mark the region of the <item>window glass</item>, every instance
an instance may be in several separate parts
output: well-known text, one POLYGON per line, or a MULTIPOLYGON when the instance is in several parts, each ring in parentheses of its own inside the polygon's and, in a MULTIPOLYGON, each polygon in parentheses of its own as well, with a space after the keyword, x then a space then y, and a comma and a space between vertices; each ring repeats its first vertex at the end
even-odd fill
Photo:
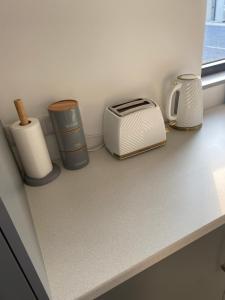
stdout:
POLYGON ((203 64, 224 59, 225 59, 225 0, 207 0, 207 10, 205 30, 205 34, 203 54, 203 64))

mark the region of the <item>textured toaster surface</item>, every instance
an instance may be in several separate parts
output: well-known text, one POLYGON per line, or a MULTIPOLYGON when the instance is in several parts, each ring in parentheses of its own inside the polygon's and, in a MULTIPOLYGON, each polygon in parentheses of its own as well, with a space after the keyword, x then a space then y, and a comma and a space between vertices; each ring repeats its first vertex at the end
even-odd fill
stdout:
MULTIPOLYGON (((142 109, 138 106, 137 110, 131 113, 123 115, 118 115, 113 111, 109 108, 105 110, 104 117, 104 140, 106 148, 113 154, 121 157, 129 154, 135 152, 137 152, 143 149, 149 148, 152 146, 165 142, 166 138, 165 126, 161 111, 158 105, 151 101, 143 100, 134 100, 133 102, 129 102, 128 105, 132 103, 138 102, 142 102, 142 109), (143 105, 143 101, 144 102, 148 103, 143 105)), ((113 107, 113 109, 119 111, 118 107, 123 107, 128 104, 121 104, 113 107)))
POLYGON ((118 161, 103 149, 90 155, 90 163, 87 167, 75 172, 63 170, 62 175, 49 185, 36 188, 26 187, 29 202, 45 263, 51 289, 54 300, 73 300, 78 299, 89 300, 93 299, 133 276, 212 230, 225 223, 225 106, 225 104, 207 112, 202 129, 195 132, 182 132, 171 129, 168 134, 166 146, 123 161, 118 161))

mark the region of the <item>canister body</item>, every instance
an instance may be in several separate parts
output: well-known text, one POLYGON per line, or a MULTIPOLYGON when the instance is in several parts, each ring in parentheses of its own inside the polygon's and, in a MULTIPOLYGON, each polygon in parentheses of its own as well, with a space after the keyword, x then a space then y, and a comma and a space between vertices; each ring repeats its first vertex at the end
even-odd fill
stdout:
POLYGON ((78 103, 76 100, 63 100, 54 103, 48 107, 49 112, 55 132, 58 145, 62 161, 65 168, 73 170, 81 168, 87 165, 89 161, 89 159, 83 127, 80 113, 78 103))

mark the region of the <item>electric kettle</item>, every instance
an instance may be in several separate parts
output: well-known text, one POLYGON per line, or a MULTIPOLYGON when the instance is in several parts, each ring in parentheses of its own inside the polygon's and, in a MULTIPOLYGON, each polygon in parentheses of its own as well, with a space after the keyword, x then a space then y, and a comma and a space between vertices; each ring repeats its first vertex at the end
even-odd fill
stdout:
POLYGON ((169 125, 177 129, 186 130, 194 130, 199 128, 202 126, 203 116, 203 103, 202 86, 200 77, 196 75, 192 74, 184 74, 179 76, 178 76, 175 82, 175 85, 170 94, 168 101, 166 105, 166 115, 169 121, 169 125), (174 96, 174 95, 178 93, 178 97, 173 102, 174 96))

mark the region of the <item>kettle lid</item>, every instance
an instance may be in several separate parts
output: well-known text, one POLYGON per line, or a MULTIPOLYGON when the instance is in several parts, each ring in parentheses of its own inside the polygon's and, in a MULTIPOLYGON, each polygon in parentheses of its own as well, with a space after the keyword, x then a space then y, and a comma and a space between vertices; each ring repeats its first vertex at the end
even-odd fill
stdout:
POLYGON ((198 76, 194 74, 181 74, 183 75, 179 75, 177 78, 181 80, 192 80, 199 79, 199 76, 198 76))

